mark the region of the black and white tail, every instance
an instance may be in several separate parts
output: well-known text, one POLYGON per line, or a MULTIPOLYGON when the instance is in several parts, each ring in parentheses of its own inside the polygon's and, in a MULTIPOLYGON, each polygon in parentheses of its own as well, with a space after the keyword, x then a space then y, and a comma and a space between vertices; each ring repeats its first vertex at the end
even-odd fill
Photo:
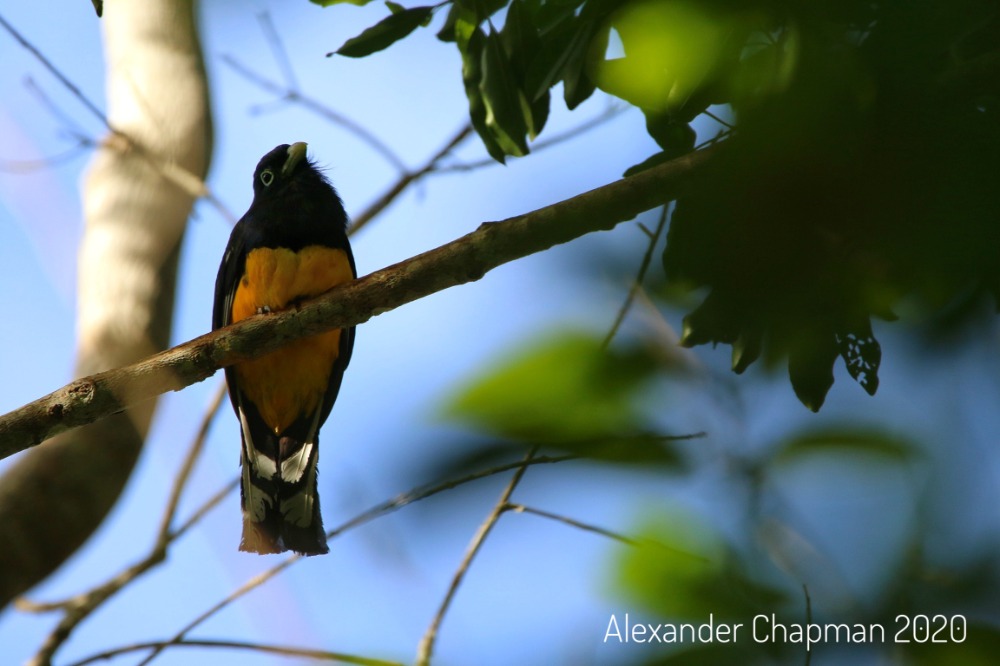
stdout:
POLYGON ((243 402, 239 408, 242 436, 242 471, 241 494, 243 517, 243 532, 239 550, 258 553, 278 553, 290 550, 306 555, 324 554, 329 551, 322 523, 317 485, 317 469, 319 449, 318 437, 320 409, 310 419, 301 419, 279 436, 267 430, 253 405, 243 402))

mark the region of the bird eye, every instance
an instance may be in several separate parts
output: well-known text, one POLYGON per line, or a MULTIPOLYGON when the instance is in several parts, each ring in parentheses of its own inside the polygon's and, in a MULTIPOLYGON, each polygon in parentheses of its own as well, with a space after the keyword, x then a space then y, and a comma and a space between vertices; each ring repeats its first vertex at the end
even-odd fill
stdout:
POLYGON ((260 179, 262 183, 265 187, 270 186, 274 179, 274 175, 272 171, 266 168, 260 175, 260 179))

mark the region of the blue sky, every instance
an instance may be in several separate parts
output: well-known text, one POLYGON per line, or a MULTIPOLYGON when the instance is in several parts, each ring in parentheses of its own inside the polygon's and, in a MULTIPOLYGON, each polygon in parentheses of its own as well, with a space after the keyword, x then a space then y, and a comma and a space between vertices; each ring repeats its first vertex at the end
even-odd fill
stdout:
MULTIPOLYGON (((842 567, 849 588, 861 590, 899 563, 892 558, 913 520, 914 488, 934 484, 980 512, 936 527, 948 543, 965 544, 969 552, 995 541, 1000 527, 1000 463, 997 458, 998 342, 995 330, 960 353, 932 356, 900 340, 886 358, 879 395, 871 400, 840 370, 824 414, 813 416, 797 403, 782 372, 771 377, 757 368, 738 381, 724 370, 728 350, 697 350, 695 379, 671 390, 665 424, 678 432, 708 431, 699 455, 752 451, 795 429, 848 418, 860 423, 882 420, 894 431, 949 445, 940 465, 859 477, 856 470, 802 468, 782 479, 781 490, 814 527, 825 526, 830 554, 842 567)), ((535 335, 563 327, 606 331, 628 287, 616 274, 579 280, 580 257, 609 249, 639 262, 646 240, 633 223, 497 269, 478 283, 448 290, 374 319, 360 328, 352 365, 323 437, 321 491, 327 528, 409 488, 430 458, 464 438, 436 415, 444 398, 480 369, 535 335)), ((312 156, 326 166, 350 213, 360 211, 395 178, 393 167, 354 136, 301 108, 280 104, 221 62, 224 54, 273 79, 281 75, 256 17, 267 10, 284 41, 302 89, 370 129, 415 168, 466 122, 457 52, 425 30, 381 54, 360 61, 322 56, 386 14, 384 6, 322 8, 299 2, 204 3, 201 23, 213 97, 215 148, 209 186, 237 216, 250 204, 252 170, 260 156, 279 143, 307 140, 312 156)), ((501 477, 390 515, 333 542, 329 556, 305 560, 208 621, 192 637, 249 639, 410 661, 468 543, 507 480, 501 477)), ((615 663, 644 654, 612 649, 599 643, 610 613, 630 610, 606 571, 620 549, 611 542, 534 516, 505 515, 471 569, 439 634, 439 664, 544 664, 569 654, 576 663, 615 663)), ((73 356, 75 253, 82 229, 78 187, 87 153, 62 165, 23 173, 0 172, 0 270, 7 288, 0 292, 11 324, 0 328, 0 377, 0 410, 5 412, 69 382, 73 356)), ((656 150, 634 109, 578 139, 502 166, 427 178, 353 239, 359 272, 364 274, 457 238, 485 221, 504 219, 609 182, 656 150)), ((61 664, 120 644, 166 637, 275 561, 236 552, 240 525, 238 498, 233 494, 171 550, 169 562, 130 587, 81 625, 60 654, 61 664)), ((62 570, 28 595, 34 600, 52 600, 84 591, 143 555, 152 542, 170 484, 221 376, 163 398, 138 469, 109 521, 62 570)), ((735 531, 742 503, 722 465, 682 482, 577 464, 528 471, 517 501, 627 532, 642 507, 656 503, 688 507, 735 531)), ((63 126, 24 85, 27 76, 93 139, 102 127, 10 37, 0 34, 0 160, 35 160, 71 148, 63 126)), ((28 2, 4 8, 4 15, 90 97, 103 107, 103 72, 98 23, 88 2, 73 0, 43 13, 28 2)), ((198 204, 183 247, 173 340, 179 343, 209 330, 213 279, 231 227, 208 205, 198 204)), ((237 473, 238 435, 235 418, 226 409, 216 422, 180 513, 185 516, 237 473)), ((34 652, 56 619, 7 610, 0 615, 0 660, 20 664, 34 652)), ((164 653, 155 663, 271 664, 286 661, 236 652, 184 650, 164 653)), ((610 101, 599 94, 572 114, 554 99, 552 134, 600 114, 610 101)), ((472 139, 457 152, 458 160, 478 161, 486 152, 472 139)), ((650 326, 641 314, 629 326, 650 326)))

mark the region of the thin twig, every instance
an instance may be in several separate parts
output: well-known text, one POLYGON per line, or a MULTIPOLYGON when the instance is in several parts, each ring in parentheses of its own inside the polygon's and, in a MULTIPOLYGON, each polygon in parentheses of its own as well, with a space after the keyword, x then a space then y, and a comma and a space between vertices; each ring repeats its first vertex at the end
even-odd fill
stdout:
POLYGON ((276 82, 261 75, 243 64, 231 55, 223 54, 221 60, 242 76, 259 87, 278 96, 282 100, 295 103, 329 121, 343 127, 367 144, 400 172, 404 173, 408 170, 404 161, 387 145, 371 132, 355 121, 332 109, 316 99, 295 88, 276 82))
POLYGON ((296 90, 300 89, 290 58, 279 33, 276 29, 269 11, 258 13, 257 18, 275 60, 282 72, 286 84, 289 89, 296 90))
POLYGON ((198 431, 185 457, 180 471, 175 479, 169 500, 162 519, 157 540, 165 548, 173 538, 174 534, 171 529, 181 497, 196 462, 204 449, 204 445, 212 423, 221 406, 226 395, 226 386, 224 382, 220 382, 201 421, 198 431))
POLYGON ((299 657, 366 666, 403 666, 398 662, 363 657, 331 651, 273 645, 243 641, 227 640, 191 639, 177 642, 159 641, 132 644, 95 654, 80 661, 74 662, 69 666, 84 666, 95 662, 107 660, 120 655, 143 650, 177 646, 184 647, 240 649, 293 657, 299 657))
POLYGON ((706 140, 695 146, 693 150, 697 151, 717 143, 725 139, 735 132, 735 129, 731 130, 721 130, 712 138, 706 140))
MULTIPOLYGON (((600 114, 576 126, 532 144, 531 150, 535 153, 575 138, 606 123, 631 107, 624 106, 612 106, 600 114)), ((496 161, 491 158, 486 158, 472 162, 461 163, 444 166, 436 170, 437 173, 464 172, 497 165, 496 161)))
POLYGON ((41 666, 49 664, 56 651, 70 636, 77 626, 108 599, 147 571, 166 560, 168 546, 180 533, 171 531, 170 527, 173 521, 183 492, 195 463, 203 450, 210 426, 225 394, 224 386, 219 387, 204 415, 174 482, 154 545, 144 558, 122 571, 111 579, 85 593, 61 602, 41 604, 18 600, 17 605, 18 609, 38 612, 60 609, 64 611, 63 617, 45 640, 29 664, 41 666))
POLYGON ((373 218, 387 207, 409 186, 427 174, 437 170, 438 163, 452 151, 470 135, 472 130, 471 124, 466 124, 455 133, 447 142, 418 169, 414 171, 404 171, 395 183, 388 187, 386 191, 358 215, 353 218, 353 223, 350 230, 352 234, 356 232, 363 227, 373 218))
POLYGON ((512 477, 495 505, 472 539, 459 566, 455 573, 443 600, 419 644, 417 654, 416 666, 429 666, 439 628, 473 560, 491 531, 509 503, 510 498, 538 450, 538 446, 533 446, 526 454, 521 464, 512 477))
POLYGON ((53 64, 32 44, 24 37, 0 14, 0 24, 21 46, 27 50, 65 87, 98 119, 110 130, 114 131, 102 110, 94 103, 67 77, 53 64))
POLYGON ((710 562, 709 558, 650 539, 638 539, 610 530, 576 520, 568 517, 519 504, 510 503, 505 507, 506 511, 532 514, 566 524, 570 526, 607 537, 635 547, 653 547, 669 553, 691 559, 695 561, 706 563, 710 562))
POLYGON ((234 476, 227 484, 208 499, 183 523, 172 531, 172 538, 176 540, 203 518, 209 512, 213 509, 228 495, 238 488, 240 481, 239 476, 234 476))
MULTIPOLYGON (((393 512, 405 506, 466 484, 514 469, 523 469, 527 466, 532 465, 557 463, 573 459, 576 456, 565 455, 563 456, 537 456, 528 461, 522 461, 496 466, 455 479, 419 487, 374 506, 342 524, 327 533, 327 541, 331 540, 376 518, 393 512)), ((301 559, 300 555, 291 555, 269 569, 255 576, 217 603, 198 616, 175 634, 175 636, 154 649, 138 666, 149 664, 163 649, 185 639, 187 634, 220 611, 251 591, 259 587, 301 559)))
POLYGON ((526 513, 535 515, 566 524, 572 527, 604 536, 632 546, 640 545, 640 542, 633 538, 614 531, 590 524, 582 522, 572 518, 531 507, 521 504, 508 503, 504 508, 505 511, 509 511, 517 513, 526 513))
POLYGON ((637 293, 642 286, 646 273, 651 262, 652 254, 665 227, 668 215, 668 205, 663 205, 661 215, 656 230, 650 233, 646 230, 649 240, 648 246, 644 255, 637 275, 630 288, 625 300, 619 310, 611 328, 602 343, 602 348, 607 348, 610 344, 623 322, 635 299, 637 293))
POLYGON ((91 146, 97 146, 97 141, 92 137, 88 136, 85 131, 70 114, 64 113, 62 109, 55 103, 35 80, 30 76, 26 76, 24 80, 24 85, 29 92, 43 107, 47 109, 52 116, 67 129, 71 135, 79 140, 83 139, 89 142, 91 146))
POLYGON ((235 222, 235 217, 222 202, 208 187, 203 178, 193 173, 175 162, 163 158, 151 152, 142 144, 123 131, 113 126, 106 114, 94 103, 66 76, 33 45, 0 15, 0 25, 23 47, 35 56, 42 64, 93 115, 109 130, 111 136, 100 143, 102 147, 124 153, 132 151, 144 160, 163 177, 194 198, 204 198, 226 219, 235 222))
POLYGON ((736 129, 734 125, 724 120, 715 114, 711 112, 706 109, 702 113, 710 118, 727 129, 727 130, 731 130, 736 129))
POLYGON ((82 155, 94 146, 81 142, 76 145, 64 151, 45 157, 30 160, 0 159, 0 171, 19 174, 29 173, 54 167, 69 162, 82 155))

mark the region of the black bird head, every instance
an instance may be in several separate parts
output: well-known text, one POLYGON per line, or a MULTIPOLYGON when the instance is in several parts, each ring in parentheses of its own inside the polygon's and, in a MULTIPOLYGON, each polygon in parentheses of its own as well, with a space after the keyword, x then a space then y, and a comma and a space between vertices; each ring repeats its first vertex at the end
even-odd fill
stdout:
MULTIPOLYGON (((327 232, 314 236, 320 239, 330 233, 342 237, 347 227, 347 218, 336 190, 315 164, 306 157, 307 144, 302 142, 277 146, 261 158, 254 172, 254 199, 247 216, 249 225, 258 227, 259 231, 272 240, 285 241, 282 245, 298 245, 291 236, 305 238, 318 233, 310 229, 325 227, 327 232)), ((326 238, 331 245, 339 246, 343 244, 326 238)))
POLYGON ((279 145, 261 158, 254 173, 253 187, 255 198, 264 196, 275 198, 285 193, 288 188, 298 189, 304 186, 315 187, 316 184, 329 185, 328 181, 306 157, 307 143, 297 142, 291 145, 287 144, 279 145))

